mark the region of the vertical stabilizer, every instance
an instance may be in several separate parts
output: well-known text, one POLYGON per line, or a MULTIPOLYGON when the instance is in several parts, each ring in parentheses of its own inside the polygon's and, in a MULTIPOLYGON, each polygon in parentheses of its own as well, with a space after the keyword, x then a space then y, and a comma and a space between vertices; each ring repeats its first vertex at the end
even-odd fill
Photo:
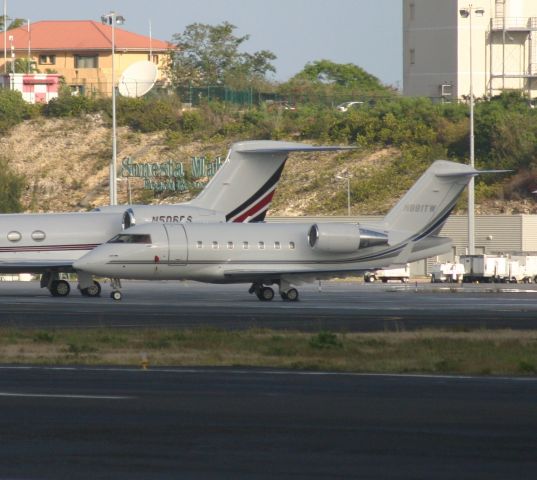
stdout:
POLYGON ((384 219, 384 227, 390 231, 389 244, 394 244, 410 238, 416 242, 430 235, 436 234, 441 228, 454 208, 461 193, 473 176, 478 175, 478 171, 467 165, 443 160, 438 160, 433 163, 387 215, 384 219))
POLYGON ((240 222, 252 222, 264 220, 267 211, 270 205, 278 182, 290 152, 332 151, 348 149, 350 147, 316 146, 297 143, 274 141, 248 141, 233 144, 224 163, 213 178, 199 195, 189 203, 193 206, 223 212, 226 216, 227 221, 240 222))

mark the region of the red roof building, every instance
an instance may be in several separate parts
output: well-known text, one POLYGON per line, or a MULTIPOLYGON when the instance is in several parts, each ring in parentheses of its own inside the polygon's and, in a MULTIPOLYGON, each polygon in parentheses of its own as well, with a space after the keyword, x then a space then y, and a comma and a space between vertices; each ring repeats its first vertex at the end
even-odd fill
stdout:
MULTIPOLYGON (((0 72, 10 72, 11 52, 15 53, 15 58, 28 58, 28 49, 35 70, 42 73, 60 73, 75 92, 83 93, 99 93, 110 94, 112 86, 112 27, 95 21, 87 20, 76 20, 74 21, 41 21, 30 24, 30 29, 27 25, 7 31, 7 64, 6 68, 3 56, 0 60, 0 72)), ((127 31, 116 26, 115 31, 115 73, 117 81, 124 70, 132 64, 141 60, 148 60, 156 63, 159 67, 159 80, 165 81, 162 70, 167 52, 174 46, 170 43, 127 31)), ((0 34, 0 51, 4 51, 4 37, 0 34)))

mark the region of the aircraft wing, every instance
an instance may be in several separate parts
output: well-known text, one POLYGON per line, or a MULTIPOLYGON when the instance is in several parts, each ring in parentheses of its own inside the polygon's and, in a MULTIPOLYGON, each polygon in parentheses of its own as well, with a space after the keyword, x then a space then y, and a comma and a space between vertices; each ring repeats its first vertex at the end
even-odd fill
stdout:
POLYGON ((267 270, 263 271, 255 270, 248 270, 230 270, 225 272, 224 276, 230 283, 237 282, 250 282, 269 283, 274 280, 285 279, 296 284, 303 283, 308 283, 312 281, 320 279, 343 278, 353 275, 363 275, 369 269, 336 270, 332 271, 320 270, 318 271, 308 270, 288 272, 273 270, 275 271, 267 270))
POLYGON ((74 260, 26 260, 28 261, 22 260, 4 261, 0 261, 0 273, 42 273, 48 270, 53 270, 61 272, 70 272, 74 271, 72 267, 74 260))

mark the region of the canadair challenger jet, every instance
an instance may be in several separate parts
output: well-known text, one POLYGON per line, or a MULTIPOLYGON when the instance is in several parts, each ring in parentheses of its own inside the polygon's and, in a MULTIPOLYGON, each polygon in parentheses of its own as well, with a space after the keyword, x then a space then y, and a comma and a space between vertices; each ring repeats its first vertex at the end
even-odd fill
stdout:
MULTIPOLYGON (((367 270, 415 261, 448 252, 451 247, 450 239, 437 236, 469 180, 480 172, 464 164, 437 160, 429 168, 386 216, 380 224, 369 225, 347 223, 267 224, 148 224, 137 226, 119 234, 76 261, 74 267, 76 271, 118 279, 185 279, 211 283, 251 283, 250 293, 255 293, 260 300, 272 300, 274 292, 270 285, 276 285, 283 300, 298 300, 298 291, 293 285, 303 282, 362 273, 367 270)), ((119 282, 115 281, 111 297, 120 300, 119 282)))
MULTIPOLYGON (((53 296, 64 296, 70 293, 69 283, 59 279, 60 272, 73 272, 72 265, 74 261, 121 231, 134 225, 160 222, 173 223, 184 223, 255 222, 263 220, 269 207, 289 153, 344 150, 351 147, 316 146, 294 143, 271 141, 247 141, 233 144, 223 164, 202 192, 190 202, 172 205, 153 205, 107 206, 92 212, 53 214, 0 214, 0 273, 41 273, 41 287, 47 287, 53 296)), ((100 285, 88 273, 80 272, 78 276, 81 293, 87 296, 99 296, 101 289, 100 285)))

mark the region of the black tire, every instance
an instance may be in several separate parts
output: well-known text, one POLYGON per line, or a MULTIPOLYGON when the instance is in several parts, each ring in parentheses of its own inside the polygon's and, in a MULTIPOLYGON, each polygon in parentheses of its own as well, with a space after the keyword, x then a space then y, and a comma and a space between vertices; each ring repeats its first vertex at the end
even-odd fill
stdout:
POLYGON ((52 295, 52 296, 59 297, 64 297, 69 295, 70 291, 70 286, 68 282, 64 280, 54 280, 51 284, 50 291, 52 295))
POLYGON ((101 287, 98 281, 93 281, 93 285, 87 288, 83 289, 80 290, 82 295, 85 296, 94 298, 95 297, 99 297, 101 293, 101 287))
POLYGON ((299 295, 299 293, 297 289, 293 288, 290 288, 286 293, 287 300, 293 302, 298 301, 299 295))
POLYGON ((262 301, 271 301, 274 297, 274 291, 272 288, 268 287, 261 287, 263 288, 259 289, 258 298, 262 301))

